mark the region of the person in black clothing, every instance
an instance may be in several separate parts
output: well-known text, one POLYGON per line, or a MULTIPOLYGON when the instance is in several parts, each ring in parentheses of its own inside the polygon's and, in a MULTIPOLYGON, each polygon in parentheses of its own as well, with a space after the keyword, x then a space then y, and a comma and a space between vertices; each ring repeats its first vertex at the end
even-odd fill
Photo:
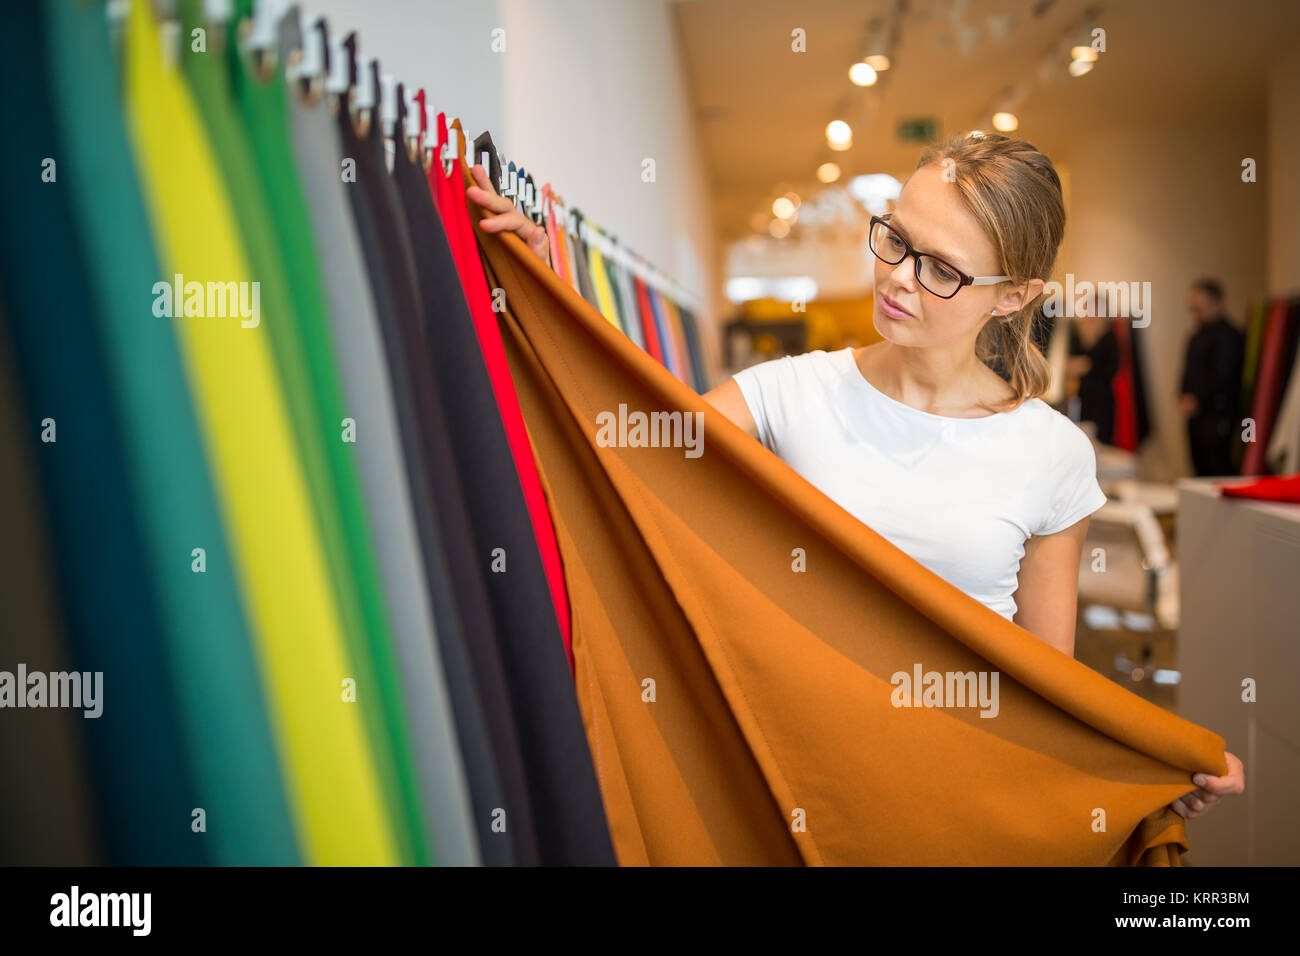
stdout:
POLYGON ((1092 421, 1096 426, 1096 439, 1103 444, 1113 444, 1116 412, 1112 381, 1119 369, 1119 344, 1107 318, 1088 315, 1085 307, 1077 315, 1069 330, 1069 372, 1078 378, 1079 417, 1081 421, 1092 421))
POLYGON ((1223 295, 1222 286, 1216 280, 1205 278, 1194 283, 1189 292, 1189 310, 1198 326, 1188 342, 1181 387, 1180 408, 1187 420, 1188 438, 1195 473, 1199 476, 1231 475, 1235 470, 1231 463, 1230 450, 1234 435, 1236 404, 1240 396, 1242 368, 1244 357, 1244 336, 1227 318, 1222 309, 1223 295))

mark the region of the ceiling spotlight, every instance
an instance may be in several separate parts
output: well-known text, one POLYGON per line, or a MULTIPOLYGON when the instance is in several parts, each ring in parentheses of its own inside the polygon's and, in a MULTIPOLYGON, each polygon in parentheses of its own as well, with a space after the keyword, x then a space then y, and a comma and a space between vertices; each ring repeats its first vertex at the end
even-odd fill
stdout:
POLYGON ((998 112, 992 115, 992 124, 999 132, 1008 133, 1014 131, 1018 128, 1018 119, 1015 114, 1008 112, 998 112))
POLYGON ((788 220, 793 216, 795 209, 795 205, 787 198, 783 196, 773 201, 772 208, 773 215, 782 220, 788 220))
POLYGON ((1068 68, 1069 74, 1073 77, 1080 77, 1088 73, 1093 69, 1096 62, 1082 59, 1072 60, 1068 68))
POLYGON ((876 54, 865 57, 863 62, 877 72, 883 72, 889 69, 891 65, 889 57, 883 54, 876 54))
POLYGON ((852 65, 849 70, 849 77, 852 83, 858 86, 863 87, 874 85, 877 81, 878 77, 877 71, 871 66, 864 62, 857 62, 852 65))
POLYGON ((821 183, 832 183, 840 179, 841 169, 835 162, 827 162, 820 165, 817 170, 817 177, 821 183))
POLYGON ((828 144, 832 149, 841 150, 848 149, 852 142, 852 131, 848 124, 841 120, 835 120, 827 125, 825 133, 828 144))
POLYGON ((769 225, 769 232, 775 238, 783 238, 789 234, 790 226, 788 222, 782 219, 773 219, 769 225))

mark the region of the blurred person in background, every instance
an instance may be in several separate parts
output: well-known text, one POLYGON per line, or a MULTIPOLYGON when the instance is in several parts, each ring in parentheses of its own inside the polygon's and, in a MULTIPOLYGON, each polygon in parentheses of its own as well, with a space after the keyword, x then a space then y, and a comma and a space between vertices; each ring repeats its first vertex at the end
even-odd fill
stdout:
POLYGON ((1230 454, 1237 407, 1240 396, 1245 336, 1230 322, 1223 309, 1223 288, 1217 280, 1203 277, 1192 284, 1188 296, 1188 308, 1196 327, 1187 344, 1179 407, 1187 422, 1188 440, 1195 474, 1199 476, 1221 476, 1235 473, 1230 454))

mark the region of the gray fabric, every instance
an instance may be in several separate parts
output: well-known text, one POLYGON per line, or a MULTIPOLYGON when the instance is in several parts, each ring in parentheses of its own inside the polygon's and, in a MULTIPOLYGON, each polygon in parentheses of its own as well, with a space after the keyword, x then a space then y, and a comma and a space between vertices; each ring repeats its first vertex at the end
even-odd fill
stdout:
MULTIPOLYGON (((291 91, 290 130, 298 170, 310 204, 314 237, 319 251, 334 345, 341 371, 348 415, 357 422, 357 451, 365 500, 390 613, 424 804, 423 808, 438 865, 479 866, 482 862, 471 815, 469 790, 457 743, 444 672, 436 648, 437 637, 424 576, 389 377, 374 302, 365 272, 363 254, 347 203, 334 122, 322 97, 310 106, 291 91)), ((299 46, 300 27, 295 9, 281 21, 281 50, 285 53, 299 46)))

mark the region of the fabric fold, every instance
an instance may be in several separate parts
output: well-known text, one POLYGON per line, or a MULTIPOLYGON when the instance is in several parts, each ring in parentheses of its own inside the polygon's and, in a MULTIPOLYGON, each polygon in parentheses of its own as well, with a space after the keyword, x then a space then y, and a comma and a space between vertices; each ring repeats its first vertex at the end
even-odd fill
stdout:
POLYGON ((1135 696, 967 596, 850 516, 627 339, 514 236, 477 231, 493 284, 505 290, 504 335, 520 401, 544 480, 569 585, 577 691, 619 860, 625 864, 1175 865, 1188 846, 1184 822, 1167 804, 1192 790, 1191 772, 1226 773, 1222 738, 1135 696), (928 706, 920 687, 904 695, 900 678, 918 673, 980 677, 995 691, 988 706, 928 706), (614 417, 661 413, 678 429, 656 447, 607 427, 614 417))

